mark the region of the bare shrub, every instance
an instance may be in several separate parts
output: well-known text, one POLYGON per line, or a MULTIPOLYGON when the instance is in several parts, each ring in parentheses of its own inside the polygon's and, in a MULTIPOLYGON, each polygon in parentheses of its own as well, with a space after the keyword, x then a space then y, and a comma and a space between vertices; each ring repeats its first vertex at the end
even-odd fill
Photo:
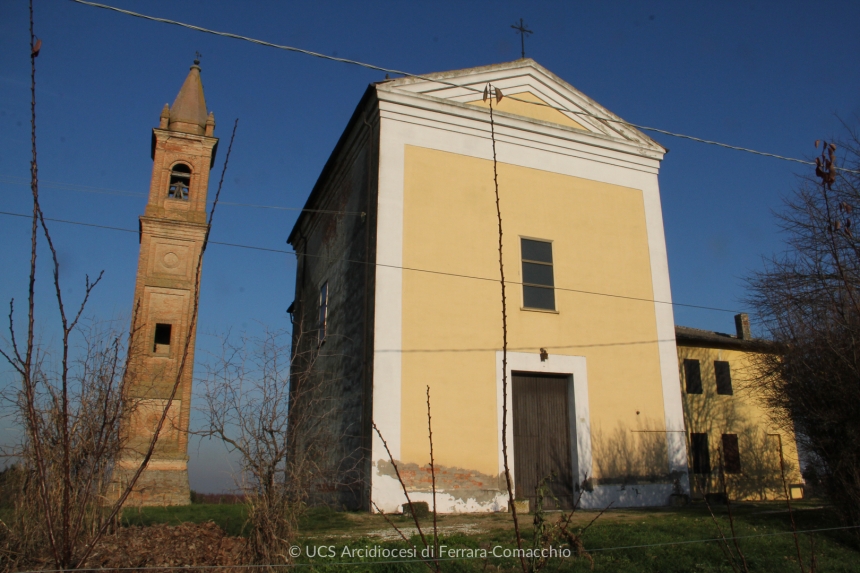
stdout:
POLYGON ((582 539, 587 530, 611 507, 612 501, 590 521, 586 526, 575 531, 572 530, 572 519, 580 507, 581 499, 586 489, 587 477, 582 483, 573 505, 573 509, 568 512, 563 511, 558 514, 556 519, 552 519, 546 512, 546 507, 547 500, 552 500, 554 506, 559 507, 559 501, 553 492, 550 484, 558 477, 552 473, 541 479, 535 489, 535 506, 533 512, 533 526, 531 546, 531 553, 527 563, 529 573, 536 573, 542 570, 549 562, 548 553, 551 548, 562 548, 566 545, 575 557, 587 560, 592 570, 594 566, 593 557, 586 551, 582 539))
POLYGON ((221 338, 221 352, 208 363, 204 383, 205 416, 208 427, 193 433, 220 439, 239 456, 241 472, 236 481, 248 506, 248 524, 250 528, 249 552, 253 563, 267 565, 290 563, 291 559, 288 550, 297 533, 297 522, 315 492, 329 488, 338 475, 338 465, 330 454, 336 441, 329 422, 336 417, 336 403, 329 390, 333 381, 317 371, 318 345, 300 343, 303 334, 297 333, 295 347, 304 350, 291 351, 291 334, 285 331, 265 329, 260 337, 242 337, 235 343, 229 336, 221 338))
POLYGON ((35 346, 28 371, 17 357, 7 357, 22 379, 20 384, 7 387, 6 399, 12 403, 18 425, 24 430, 18 443, 4 448, 4 454, 17 460, 5 488, 12 497, 12 510, 6 533, 6 565, 53 557, 54 561, 70 564, 74 563, 85 545, 103 529, 110 513, 103 503, 110 485, 114 463, 123 447, 120 425, 125 414, 125 397, 127 388, 125 338, 113 324, 90 323, 75 338, 74 359, 68 359, 68 347, 58 367, 48 350, 35 346))

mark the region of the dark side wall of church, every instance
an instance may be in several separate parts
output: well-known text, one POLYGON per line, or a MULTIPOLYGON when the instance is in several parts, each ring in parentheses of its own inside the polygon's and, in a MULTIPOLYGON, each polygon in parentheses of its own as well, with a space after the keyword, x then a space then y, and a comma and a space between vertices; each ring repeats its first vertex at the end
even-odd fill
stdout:
POLYGON ((332 504, 350 509, 369 509, 369 461, 373 340, 377 178, 378 160, 378 123, 363 118, 352 122, 323 172, 307 208, 315 210, 304 214, 292 241, 298 257, 293 328, 294 359, 290 386, 295 389, 299 383, 315 389, 312 401, 305 398, 306 410, 296 414, 297 426, 292 430, 301 437, 298 447, 316 451, 323 470, 314 481, 309 493, 311 502, 332 504), (327 285, 327 315, 324 338, 320 341, 319 327, 320 291, 323 284, 327 285))

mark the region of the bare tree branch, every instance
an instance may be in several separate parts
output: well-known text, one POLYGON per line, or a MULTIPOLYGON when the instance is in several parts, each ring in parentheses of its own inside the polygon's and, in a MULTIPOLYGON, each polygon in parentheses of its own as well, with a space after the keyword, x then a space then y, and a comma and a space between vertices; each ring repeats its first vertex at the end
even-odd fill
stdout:
POLYGON ((502 425, 502 445, 503 463, 509 500, 509 506, 512 516, 521 565, 524 572, 528 571, 527 566, 522 550, 522 538, 519 525, 516 507, 514 503, 513 485, 510 474, 508 454, 507 429, 508 395, 507 360, 507 323, 506 290, 503 257, 503 229, 498 179, 495 128, 493 112, 493 99, 497 98, 497 104, 502 98, 501 91, 489 84, 485 92, 485 100, 489 94, 489 111, 493 160, 493 167, 495 199, 498 223, 498 240, 499 262, 501 294, 502 328, 503 343, 502 348, 502 378, 503 400, 502 425))
POLYGON ((807 462, 807 482, 822 485, 836 508, 849 523, 860 524, 860 450, 857 446, 860 424, 853 405, 860 402, 860 303, 857 294, 860 283, 860 243, 855 235, 854 210, 860 206, 860 176, 836 173, 837 151, 841 152, 843 164, 860 165, 860 142, 855 131, 848 128, 847 134, 839 144, 824 142, 822 155, 817 159, 816 176, 801 177, 797 187, 777 216, 786 237, 787 251, 765 261, 765 269, 748 278, 751 293, 748 302, 754 307, 767 335, 774 341, 773 352, 756 355, 754 376, 748 387, 768 410, 774 422, 786 436, 796 436, 807 462))

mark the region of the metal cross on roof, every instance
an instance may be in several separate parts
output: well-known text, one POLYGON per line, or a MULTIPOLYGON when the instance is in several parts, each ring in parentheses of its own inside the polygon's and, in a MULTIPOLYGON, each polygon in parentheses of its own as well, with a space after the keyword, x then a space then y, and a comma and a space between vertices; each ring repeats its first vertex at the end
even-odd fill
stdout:
POLYGON ((526 27, 522 18, 521 17, 518 25, 511 25, 511 28, 516 29, 521 36, 521 57, 525 59, 524 39, 526 34, 532 34, 533 32, 526 27))

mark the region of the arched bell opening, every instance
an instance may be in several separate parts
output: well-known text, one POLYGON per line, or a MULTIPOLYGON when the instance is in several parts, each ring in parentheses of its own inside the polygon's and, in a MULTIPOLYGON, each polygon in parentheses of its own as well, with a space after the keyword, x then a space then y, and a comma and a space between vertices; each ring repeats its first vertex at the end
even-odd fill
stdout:
POLYGON ((168 193, 169 198, 184 200, 188 200, 189 196, 191 179, 191 170, 189 166, 182 163, 175 164, 171 171, 168 193))

